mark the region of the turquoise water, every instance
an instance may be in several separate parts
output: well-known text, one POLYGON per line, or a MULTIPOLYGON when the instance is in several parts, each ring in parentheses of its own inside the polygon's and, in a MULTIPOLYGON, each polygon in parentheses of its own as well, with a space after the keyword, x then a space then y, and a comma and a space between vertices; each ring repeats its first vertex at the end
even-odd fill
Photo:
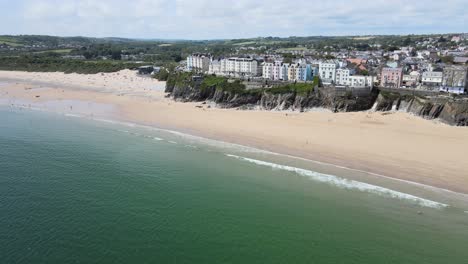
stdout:
POLYGON ((241 156, 242 151, 197 144, 167 133, 46 113, 0 108, 0 263, 468 263, 468 214, 457 208, 432 208, 410 199, 402 199, 354 188, 345 188, 309 177, 305 177, 297 172, 228 156, 226 154, 241 156))

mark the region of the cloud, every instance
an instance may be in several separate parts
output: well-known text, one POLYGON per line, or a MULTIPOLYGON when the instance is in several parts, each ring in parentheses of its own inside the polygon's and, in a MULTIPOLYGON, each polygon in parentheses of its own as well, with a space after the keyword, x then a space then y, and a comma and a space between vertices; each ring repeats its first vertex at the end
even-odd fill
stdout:
POLYGON ((104 36, 112 36, 150 38, 183 38, 188 39, 235 38, 261 36, 322 35, 396 34, 454 32, 466 31, 466 15, 468 8, 465 0, 430 1, 424 0, 389 0, 293 0, 289 1, 279 0, 239 0, 235 1, 205 0, 136 0, 132 1, 116 0, 20 0, 14 1, 0 0, 0 34, 32 34, 104 36))

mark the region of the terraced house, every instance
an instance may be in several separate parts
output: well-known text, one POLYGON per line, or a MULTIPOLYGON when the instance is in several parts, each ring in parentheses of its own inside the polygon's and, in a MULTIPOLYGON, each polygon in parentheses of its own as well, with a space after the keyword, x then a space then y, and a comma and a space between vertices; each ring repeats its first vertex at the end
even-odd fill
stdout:
POLYGON ((380 86, 384 87, 393 88, 400 88, 402 83, 403 72, 403 68, 390 68, 386 67, 388 68, 383 68, 381 74, 381 82, 380 86))

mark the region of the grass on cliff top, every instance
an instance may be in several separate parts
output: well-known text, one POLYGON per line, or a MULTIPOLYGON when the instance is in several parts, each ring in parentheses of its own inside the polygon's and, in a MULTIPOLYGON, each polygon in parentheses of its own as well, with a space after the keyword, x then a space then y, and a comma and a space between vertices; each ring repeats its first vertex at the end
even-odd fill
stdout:
POLYGON ((210 75, 209 76, 205 76, 201 84, 200 90, 201 89, 203 90, 209 87, 216 87, 217 90, 228 92, 235 94, 251 94, 259 92, 260 91, 254 90, 250 90, 246 89, 246 86, 239 80, 235 80, 231 83, 228 78, 218 76, 210 75))
MULTIPOLYGON (((229 81, 229 78, 213 75, 205 75, 200 85, 200 89, 203 91, 211 87, 215 87, 216 90, 242 95, 260 95, 264 92, 272 94, 280 94, 293 93, 301 95, 306 95, 313 91, 315 87, 319 85, 320 81, 318 77, 315 77, 313 81, 308 83, 287 83, 283 85, 270 88, 246 89, 246 86, 239 80, 229 81)), ((193 73, 189 72, 178 72, 170 75, 167 81, 168 85, 193 85, 192 80, 193 73)))
POLYGON ((179 85, 177 86, 182 86, 192 84, 192 79, 193 73, 191 72, 171 72, 167 77, 167 85, 172 86, 179 85))
POLYGON ((274 94, 295 93, 301 95, 305 95, 313 91, 315 87, 319 85, 320 79, 319 81, 319 77, 316 76, 311 83, 292 83, 280 86, 275 87, 265 90, 266 92, 274 94))

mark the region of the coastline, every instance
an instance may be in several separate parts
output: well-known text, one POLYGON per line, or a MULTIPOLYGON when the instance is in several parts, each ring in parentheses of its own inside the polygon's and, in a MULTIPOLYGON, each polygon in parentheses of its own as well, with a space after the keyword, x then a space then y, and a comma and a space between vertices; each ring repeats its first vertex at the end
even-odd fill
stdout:
POLYGON ((0 83, 9 78, 10 84, 0 86, 0 103, 43 108, 53 111, 114 119, 183 132, 194 135, 260 149, 272 152, 330 164, 373 174, 436 187, 460 193, 468 193, 468 177, 464 176, 468 170, 467 165, 463 165, 464 150, 468 149, 468 134, 465 128, 447 126, 402 113, 385 114, 365 112, 345 113, 310 112, 305 113, 259 111, 210 108, 199 103, 178 103, 166 98, 161 90, 163 84, 151 79, 132 76, 133 72, 123 72, 113 75, 68 75, 66 79, 60 79, 63 74, 53 73, 0 72, 0 83), (69 108, 74 102, 87 102, 86 107, 73 106, 69 108), (13 78, 19 83, 10 83, 13 78))

